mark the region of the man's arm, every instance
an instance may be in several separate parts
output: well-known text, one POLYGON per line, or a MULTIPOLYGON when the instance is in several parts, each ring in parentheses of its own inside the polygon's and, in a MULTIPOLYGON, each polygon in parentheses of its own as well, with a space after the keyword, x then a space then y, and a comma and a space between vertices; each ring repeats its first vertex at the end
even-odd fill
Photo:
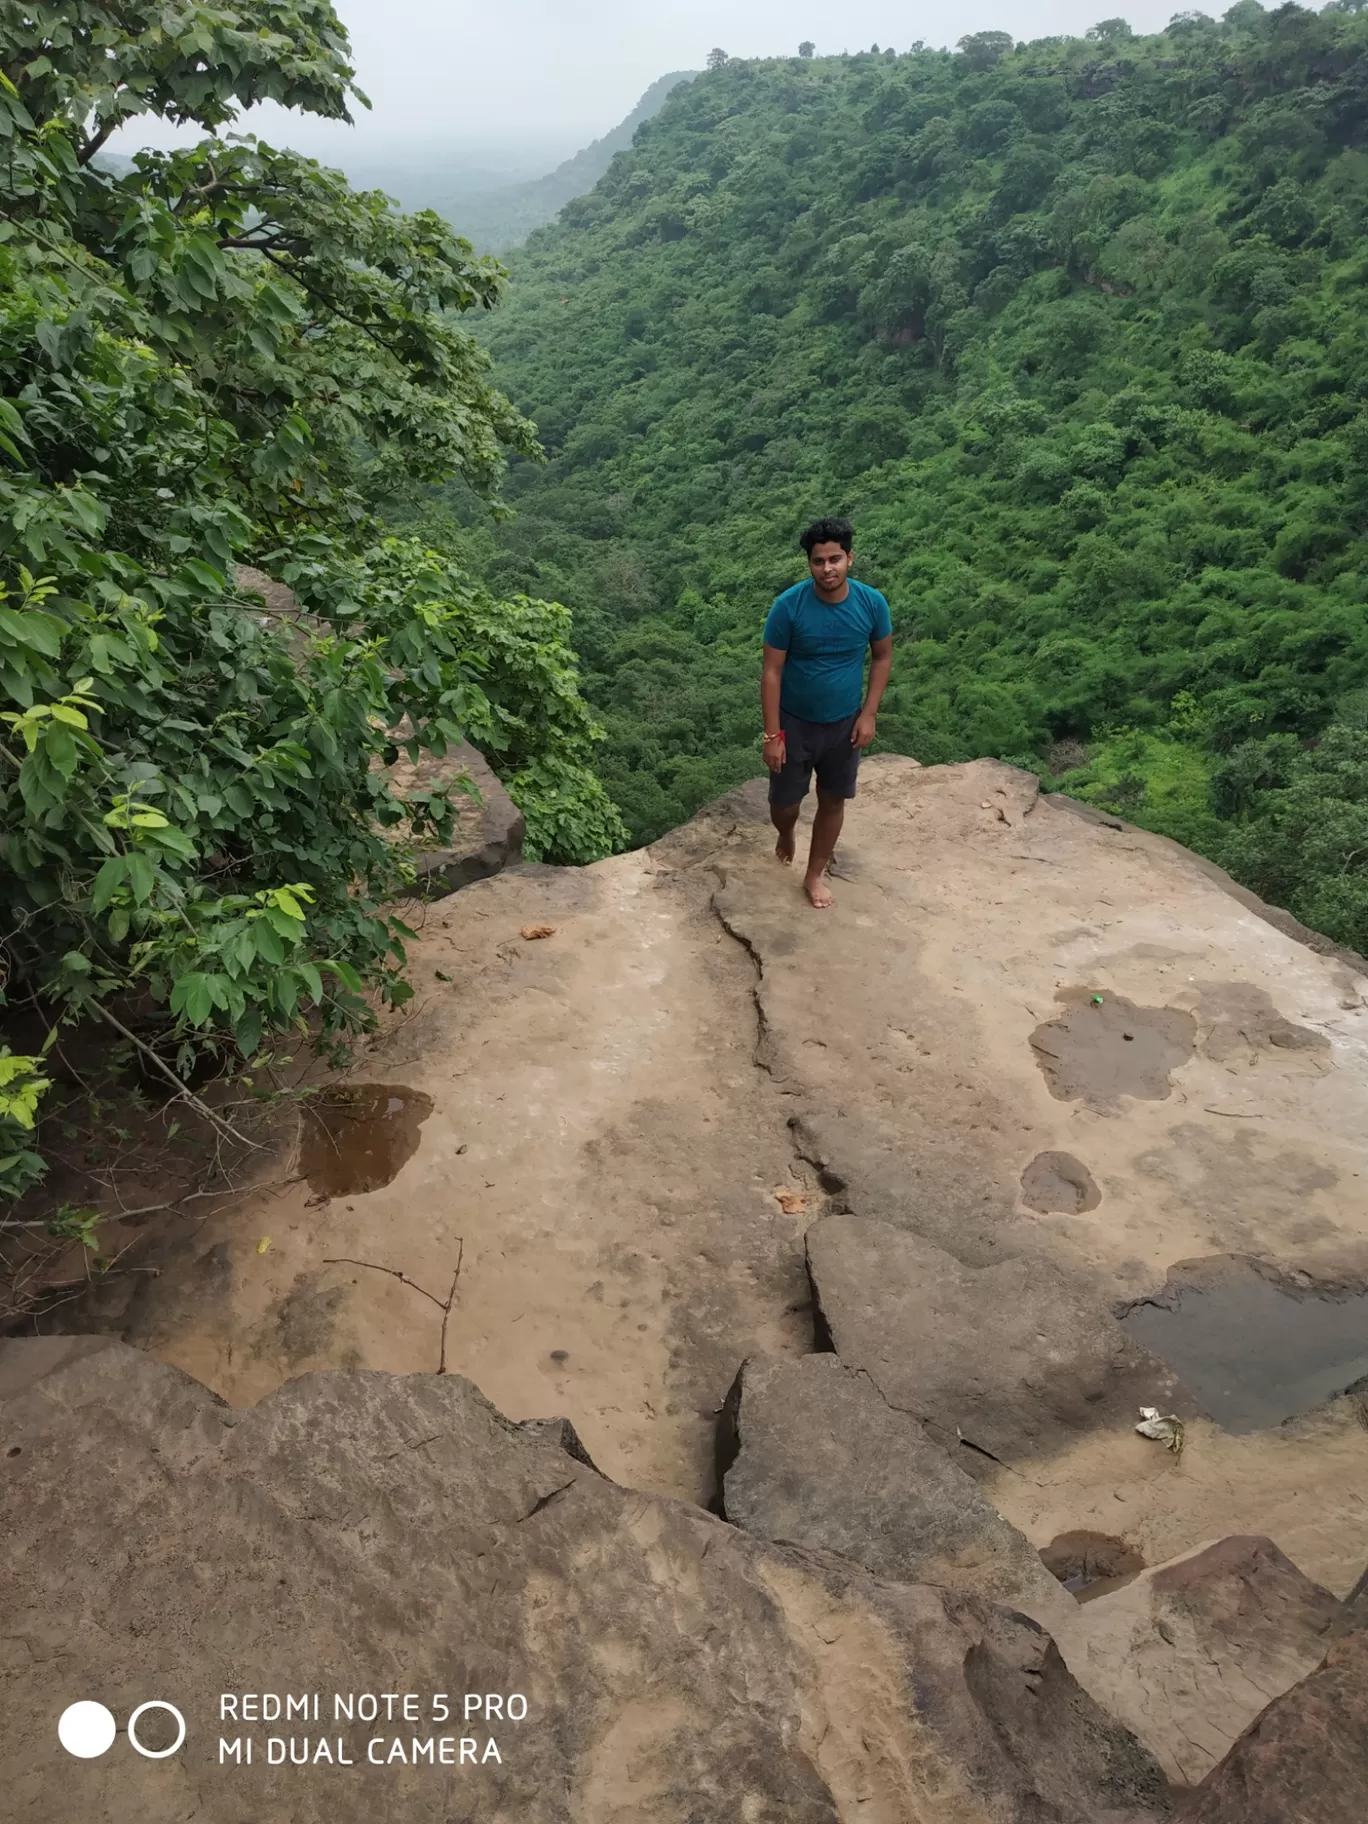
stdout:
MULTIPOLYGON (((761 697, 763 732, 766 736, 778 735, 780 730, 780 701, 782 677, 787 655, 786 650, 765 644, 764 650, 761 685, 761 697)), ((779 772, 784 762, 784 744, 780 739, 772 740, 766 739, 763 751, 764 762, 771 772, 779 772)))
POLYGON ((876 730, 876 718, 891 672, 893 643, 891 635, 871 641, 871 661, 867 692, 864 704, 852 731, 852 744, 864 750, 872 744, 876 730))

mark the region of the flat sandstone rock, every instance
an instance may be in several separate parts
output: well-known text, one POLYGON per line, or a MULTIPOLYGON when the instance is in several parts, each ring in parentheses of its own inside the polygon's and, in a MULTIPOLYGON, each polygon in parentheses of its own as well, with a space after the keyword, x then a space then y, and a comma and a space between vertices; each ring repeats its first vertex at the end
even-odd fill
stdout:
POLYGON ((1269 1704, 1180 1810, 1181 1824, 1361 1824, 1368 1801, 1368 1631, 1360 1630, 1333 1642, 1322 1664, 1298 1685, 1269 1704))

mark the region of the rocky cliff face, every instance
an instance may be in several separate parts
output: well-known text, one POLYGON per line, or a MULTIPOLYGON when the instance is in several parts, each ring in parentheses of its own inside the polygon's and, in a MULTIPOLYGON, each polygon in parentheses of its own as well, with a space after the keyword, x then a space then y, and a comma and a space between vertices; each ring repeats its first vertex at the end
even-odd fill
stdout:
MULTIPOLYGON (((60 1692, 131 1700, 161 1665, 196 1697, 288 1679, 326 1690, 536 1684, 537 1728, 522 1724, 503 1772, 387 1785, 311 1771, 279 1787, 211 1772, 209 1729, 183 1752, 176 1802, 218 1819, 387 1803, 405 1817, 651 1818, 1116 1819, 1167 1815, 1170 1787, 1230 1811, 1231 1750, 1261 1771, 1302 1714, 1351 1716, 1345 1596, 1368 1560, 1368 1454, 1359 1381, 1368 1375, 1368 1003, 1362 971, 1170 844, 1036 796, 1034 780, 991 762, 937 770, 890 758, 870 764, 838 858, 835 910, 815 915, 773 857, 759 792, 748 787, 651 850, 577 872, 519 866, 429 908, 417 957, 418 1000, 359 1059, 337 1122, 306 1115, 296 1159, 226 1217, 139 1240, 132 1264, 72 1321, 142 1350, 18 1361, 0 1422, 23 1428, 3 1486, 44 1567, 24 1607, 23 1742, 49 1740, 60 1692), (104 1566, 144 1538, 182 1624, 142 1580, 115 1598, 104 1566), (517 1425, 565 1415, 601 1476, 548 1433, 517 1425), (76 1692, 54 1641, 75 1642, 99 1689, 76 1692), (1157 1408, 1168 1443, 1136 1434, 1141 1407, 1157 1408), (191 1549, 216 1524, 221 1551, 191 1549)), ((117 1818, 152 1802, 112 1755, 90 1791, 117 1818)), ((53 1817, 40 1779, 21 1816, 53 1817)))

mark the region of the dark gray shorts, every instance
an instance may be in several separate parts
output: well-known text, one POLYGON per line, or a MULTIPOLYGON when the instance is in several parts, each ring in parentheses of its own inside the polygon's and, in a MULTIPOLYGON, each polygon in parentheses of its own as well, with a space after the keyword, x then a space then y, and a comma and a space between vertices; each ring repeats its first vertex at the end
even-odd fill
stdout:
POLYGON ((773 808, 787 808, 798 804, 807 796, 815 769, 818 789, 848 799, 855 798, 861 753, 850 741, 857 714, 833 723, 820 723, 803 720, 781 711, 780 724, 786 738, 786 763, 778 773, 770 775, 769 802, 773 808))

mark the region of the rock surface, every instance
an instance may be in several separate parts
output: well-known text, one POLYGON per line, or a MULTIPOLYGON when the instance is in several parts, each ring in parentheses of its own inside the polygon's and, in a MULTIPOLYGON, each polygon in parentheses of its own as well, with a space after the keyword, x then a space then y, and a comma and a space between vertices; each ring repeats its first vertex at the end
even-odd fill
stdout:
POLYGON ((1022 1535, 1004 1521, 961 1467, 928 1438, 913 1418, 889 1406, 867 1376, 844 1367, 836 1355, 824 1353, 786 1362, 752 1358, 745 1363, 728 1400, 721 1450, 730 1461, 722 1481, 725 1517, 759 1537, 834 1551, 854 1560, 879 1577, 972 1592, 1027 1614, 1052 1633, 1068 1624, 1077 1606, 1022 1535))
MULTIPOLYGON (((43 1824, 89 1815, 116 1824, 174 1824, 200 1815, 219 1824, 339 1824, 402 1817, 406 1824, 735 1824, 1140 1824, 1169 1815, 1163 1776, 1141 1748, 1086 1697, 1032 1623, 946 1590, 880 1583, 834 1558, 760 1543, 699 1510, 614 1487, 546 1434, 520 1432, 459 1377, 320 1374, 297 1379, 249 1412, 232 1411, 178 1372, 122 1346, 46 1337, 0 1344, 0 1535, 12 1581, 0 1658, 0 1770, 9 1818, 43 1824), (184 1747, 168 1760, 143 1759, 121 1738, 98 1760, 74 1761, 57 1745, 56 1717, 76 1698, 106 1703, 122 1730, 139 1702, 174 1702, 187 1722, 184 1747), (320 1721, 243 1722, 243 1693, 320 1697, 320 1721), (465 1693, 525 1696, 526 1720, 462 1720, 465 1693), (338 1722, 334 1699, 389 1692, 396 1720, 338 1722), (415 1762, 412 1742, 472 1741, 475 1764, 415 1762), (309 1764, 269 1765, 270 1738, 293 1744, 309 1764), (220 1758, 223 1740, 253 1744, 252 1764, 220 1758), (456 1720, 434 1723, 433 1694, 446 1692, 456 1720)), ((138 1726, 145 1746, 162 1747, 161 1712, 138 1726)))
POLYGON ((1368 1632, 1358 1630, 1332 1644, 1323 1664, 1300 1684, 1270 1704, 1180 1810, 1182 1824, 1361 1824, 1368 1801, 1368 1632))
POLYGON ((387 770, 394 790, 407 798, 445 790, 455 813, 452 838, 446 846, 417 848, 419 878, 416 890, 421 897, 442 897, 497 873, 520 861, 526 832, 523 816, 481 753, 468 743, 461 743, 441 757, 424 753, 416 764, 403 757, 387 770))
POLYGON ((1193 1786, 1204 1778, 1268 1702, 1311 1673, 1322 1660, 1343 1607, 1330 1593, 1307 1578, 1267 1539, 1230 1537, 1140 1574, 1123 1588, 1078 1606, 1057 1633, 1070 1664, 1087 1688, 1147 1744, 1177 1787, 1193 1786))
MULTIPOLYGON (((1036 1549, 1089 1534, 1161 1567, 1231 1533, 1270 1539, 1317 1586, 1343 1596, 1361 1572, 1368 1474, 1356 1353, 1302 1361, 1303 1330, 1334 1304, 1339 1322, 1368 1279, 1368 984, 1355 958, 1315 943, 1174 845, 1038 796, 1034 779, 992 762, 929 770, 893 757, 869 763, 839 851, 833 911, 815 915, 775 859, 760 784, 734 794, 652 849, 578 872, 518 867, 431 908, 413 958, 419 998, 365 1047, 352 1081, 403 1087, 431 1102, 417 1149, 391 1181, 320 1202, 282 1160, 272 1184, 210 1221, 143 1233, 117 1273, 56 1321, 120 1334, 248 1408, 303 1369, 358 1367, 429 1375, 438 1363, 443 1301, 459 1263, 445 1358, 516 1421, 565 1413, 603 1473, 659 1497, 713 1498, 715 1421, 744 1359, 791 1367, 828 1339, 905 1433, 945 1452, 934 1486, 961 1491, 963 1537, 985 1539, 983 1500, 1036 1549), (1242 1430, 1216 1423, 1213 1396, 1249 1374, 1258 1347, 1262 1398, 1295 1393, 1286 1421, 1242 1430), (1201 1325, 1219 1286, 1227 1350, 1192 1350, 1162 1340, 1201 1325), (1134 1433, 1141 1404, 1182 1417, 1181 1455, 1134 1433), (1281 1300, 1278 1336, 1241 1317, 1248 1289, 1281 1300), (1164 1321, 1141 1340, 1135 1310, 1163 1305, 1164 1321)), ((849 1476, 866 1515, 842 1519, 821 1488, 841 1452, 813 1450, 814 1483, 782 1497, 827 1548, 913 1568, 918 1542, 881 1524, 898 1493, 868 1469, 849 1476)), ((1211 1680, 1185 1727, 1215 1755, 1244 1722, 1211 1680)), ((1137 1616, 1138 1661, 1154 1669, 1133 1714, 1160 1714, 1171 1679, 1149 1611, 1137 1616)), ((1263 1697, 1307 1663, 1295 1646, 1257 1649, 1263 1697)), ((780 1529, 777 1474, 754 1493, 758 1530, 780 1529)), ((1059 1644, 1087 1682, 1087 1653, 1062 1620, 1059 1644)))
POLYGON ((1104 1288, 1067 1272, 1046 1255, 1015 1254, 984 1265, 964 1265, 949 1251, 905 1228, 854 1214, 832 1214, 815 1223, 807 1234, 808 1266, 824 1323, 841 1360, 868 1373, 890 1405, 913 1415, 940 1445, 974 1466, 989 1458, 1007 1466, 1032 1459, 1102 1425, 1125 1429, 1139 1404, 1151 1399, 1191 1411, 1191 1401, 1163 1365, 1130 1342, 1107 1308, 1104 1288))

